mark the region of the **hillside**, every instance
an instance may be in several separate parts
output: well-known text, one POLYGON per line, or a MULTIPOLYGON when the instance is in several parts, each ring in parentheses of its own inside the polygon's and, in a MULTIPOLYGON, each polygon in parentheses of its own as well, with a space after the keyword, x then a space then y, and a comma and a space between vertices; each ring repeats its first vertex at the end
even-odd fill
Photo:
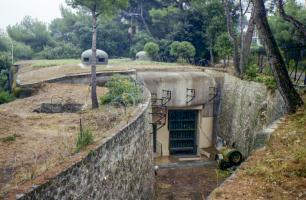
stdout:
MULTIPOLYGON (((295 114, 287 116, 283 122, 273 134, 269 142, 265 148, 258 151, 248 158, 248 159, 232 177, 225 181, 223 185, 215 190, 211 195, 211 199, 217 200, 226 199, 237 199, 241 200, 246 199, 273 199, 277 200, 286 199, 306 199, 306 105, 295 114)), ((306 98, 306 94, 303 97, 305 103, 306 98)))

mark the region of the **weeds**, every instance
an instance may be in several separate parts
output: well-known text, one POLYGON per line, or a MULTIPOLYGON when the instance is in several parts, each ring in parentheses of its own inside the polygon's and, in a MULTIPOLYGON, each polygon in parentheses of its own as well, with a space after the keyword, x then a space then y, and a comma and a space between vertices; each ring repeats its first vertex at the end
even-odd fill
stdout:
POLYGON ((114 75, 111 79, 111 80, 106 83, 106 86, 109 90, 105 95, 100 98, 100 101, 102 105, 113 103, 121 105, 128 106, 134 105, 139 103, 143 100, 142 91, 141 87, 130 77, 119 75, 114 75))
POLYGON ((15 139, 19 136, 15 134, 12 135, 10 135, 6 137, 0 139, 1 141, 5 143, 9 142, 13 142, 17 140, 15 139))
POLYGON ((94 143, 94 136, 90 130, 89 129, 85 129, 87 130, 82 131, 78 136, 76 144, 76 152, 78 152, 87 146, 93 143, 94 143))

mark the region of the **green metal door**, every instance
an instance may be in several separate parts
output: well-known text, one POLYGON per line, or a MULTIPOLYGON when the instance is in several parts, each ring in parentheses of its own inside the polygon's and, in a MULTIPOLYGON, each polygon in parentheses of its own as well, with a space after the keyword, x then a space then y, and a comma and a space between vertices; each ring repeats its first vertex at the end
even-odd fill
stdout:
POLYGON ((184 154, 196 154, 197 152, 196 142, 197 134, 197 120, 198 112, 194 110, 171 110, 169 111, 168 120, 168 125, 170 138, 169 136, 169 150, 171 155, 184 154))

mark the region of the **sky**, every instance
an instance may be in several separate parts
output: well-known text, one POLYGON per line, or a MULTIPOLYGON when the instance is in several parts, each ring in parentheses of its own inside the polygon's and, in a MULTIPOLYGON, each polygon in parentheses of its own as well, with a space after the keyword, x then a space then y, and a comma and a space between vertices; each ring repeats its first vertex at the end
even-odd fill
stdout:
MULTIPOLYGON (((49 23, 54 19, 61 16, 60 13, 60 5, 66 5, 64 0, 0 0, 0 29, 5 30, 8 25, 13 25, 19 22, 21 22, 24 16, 28 15, 39 20, 44 22, 49 23)), ((305 3, 305 0, 297 0, 298 2, 305 3)))
POLYGON ((32 16, 30 17, 36 18, 43 22, 50 23, 54 19, 61 16, 60 11, 60 5, 66 5, 64 0, 0 0, 0 29, 5 30, 8 25, 13 25, 21 21, 27 15, 32 16))

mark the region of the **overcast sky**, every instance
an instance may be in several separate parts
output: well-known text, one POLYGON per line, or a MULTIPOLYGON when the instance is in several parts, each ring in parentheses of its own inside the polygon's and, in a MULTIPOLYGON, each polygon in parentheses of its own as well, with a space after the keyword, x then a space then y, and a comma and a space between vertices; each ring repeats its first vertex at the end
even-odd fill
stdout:
MULTIPOLYGON (((38 19, 44 22, 49 23, 55 18, 60 17, 60 8, 59 10, 60 5, 65 5, 65 0, 0 0, 0 29, 5 29, 9 25, 13 25, 21 21, 24 16, 28 15, 38 19)), ((305 2, 305 0, 298 0, 298 2, 305 2)))
POLYGON ((0 0, 0 27, 1 29, 5 29, 8 25, 13 25, 19 22, 23 19, 23 17, 27 15, 31 16, 40 20, 48 23, 52 21, 52 19, 62 16, 60 14, 60 9, 59 9, 61 4, 66 5, 64 0, 0 0))

